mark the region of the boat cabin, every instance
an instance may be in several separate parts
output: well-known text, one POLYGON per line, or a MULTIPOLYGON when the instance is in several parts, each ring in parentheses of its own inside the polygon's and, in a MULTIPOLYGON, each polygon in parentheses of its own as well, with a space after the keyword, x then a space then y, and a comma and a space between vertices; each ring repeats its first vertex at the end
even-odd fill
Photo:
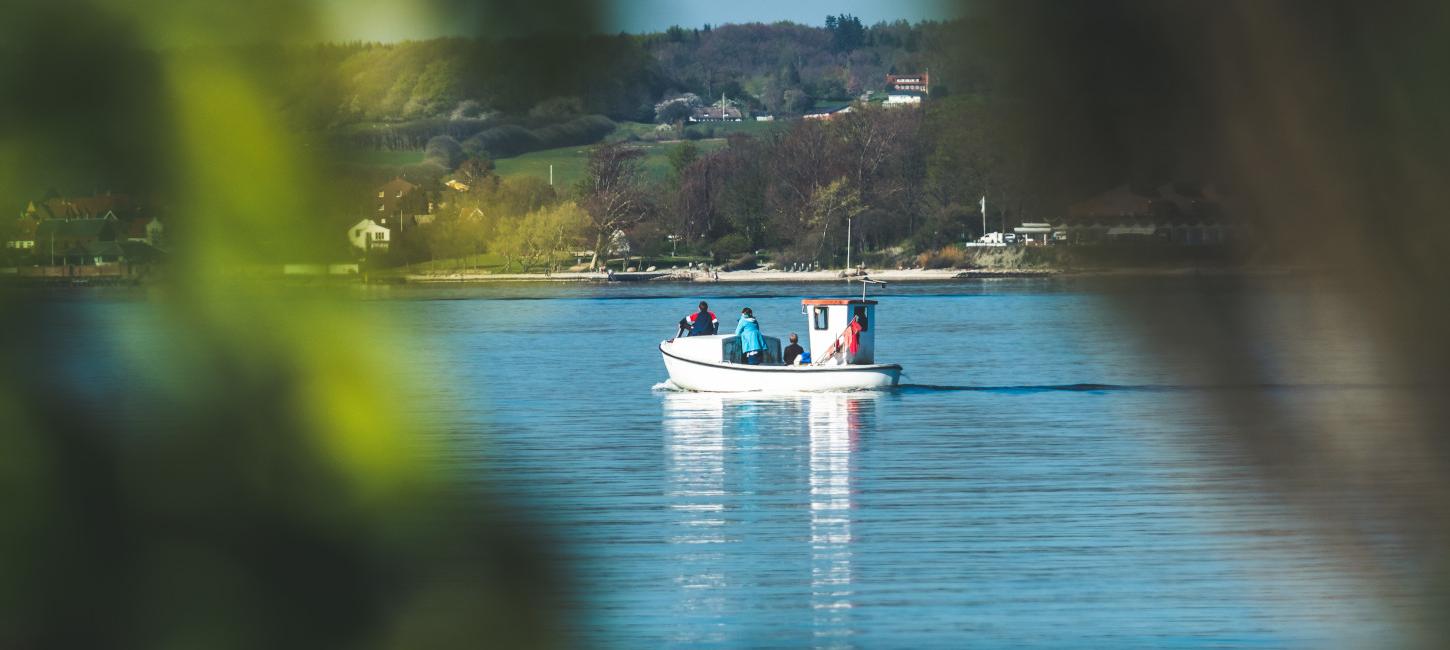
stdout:
POLYGON ((874 311, 878 301, 858 299, 804 299, 802 303, 802 311, 808 318, 809 350, 813 362, 829 365, 854 365, 874 363, 874 342, 875 324, 874 311), (830 354, 839 339, 845 340, 847 329, 853 318, 858 315, 862 317, 862 328, 857 338, 857 349, 855 353, 850 353, 848 340, 838 354, 830 354))

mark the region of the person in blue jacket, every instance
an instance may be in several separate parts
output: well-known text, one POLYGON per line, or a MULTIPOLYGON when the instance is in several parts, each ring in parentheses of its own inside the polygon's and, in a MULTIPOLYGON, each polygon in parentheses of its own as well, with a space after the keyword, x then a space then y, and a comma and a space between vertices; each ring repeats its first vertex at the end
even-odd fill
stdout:
POLYGON ((742 314, 737 326, 735 334, 739 339, 746 364, 753 365, 760 365, 764 359, 764 353, 767 347, 765 339, 751 309, 747 307, 742 310, 742 314))

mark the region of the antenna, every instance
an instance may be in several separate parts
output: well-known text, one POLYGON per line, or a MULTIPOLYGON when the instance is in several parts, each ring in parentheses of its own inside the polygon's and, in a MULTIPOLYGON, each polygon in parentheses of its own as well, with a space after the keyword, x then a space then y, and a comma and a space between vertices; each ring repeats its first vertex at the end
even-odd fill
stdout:
POLYGON ((870 279, 869 277, 864 276, 856 280, 861 281, 862 295, 862 301, 866 300, 867 294, 867 285, 870 284, 885 286, 888 282, 870 279))

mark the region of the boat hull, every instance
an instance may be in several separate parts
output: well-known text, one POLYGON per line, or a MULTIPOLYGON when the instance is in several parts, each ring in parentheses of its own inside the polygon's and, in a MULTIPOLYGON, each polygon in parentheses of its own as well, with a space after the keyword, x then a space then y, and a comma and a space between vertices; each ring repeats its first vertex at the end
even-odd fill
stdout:
POLYGON ((820 392, 876 389, 893 387, 899 383, 901 368, 898 364, 881 364, 838 366, 754 366, 742 364, 699 361, 673 355, 662 345, 660 350, 672 383, 685 390, 705 392, 820 392))

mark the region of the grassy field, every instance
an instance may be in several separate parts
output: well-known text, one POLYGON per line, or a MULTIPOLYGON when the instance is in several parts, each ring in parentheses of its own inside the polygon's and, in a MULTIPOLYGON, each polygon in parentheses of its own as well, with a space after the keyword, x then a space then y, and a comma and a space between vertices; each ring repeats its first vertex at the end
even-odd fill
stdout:
MULTIPOLYGON (((757 135, 766 133, 789 123, 784 121, 759 122, 752 120, 737 122, 692 123, 685 125, 691 130, 713 133, 712 137, 722 138, 735 133, 742 133, 750 135, 757 135)), ((668 137, 675 137, 674 130, 660 131, 655 123, 619 122, 614 133, 610 134, 608 140, 622 140, 630 137, 645 138, 656 137, 663 133, 668 137)))
MULTIPOLYGON (((545 180, 549 179, 549 165, 553 163, 555 186, 572 187, 583 175, 588 153, 593 144, 537 151, 495 161, 498 173, 504 176, 529 175, 545 180)), ((334 152, 332 158, 359 166, 391 168, 422 162, 423 150, 407 150, 389 151, 357 149, 334 152)), ((735 123, 692 124, 691 129, 714 133, 712 138, 694 141, 702 150, 708 151, 725 146, 725 137, 733 133, 761 134, 780 127, 781 122, 763 122, 746 121, 735 123)), ((655 142, 643 140, 631 143, 646 151, 645 165, 649 179, 655 181, 662 180, 668 172, 667 151, 679 142, 655 142)), ((622 122, 608 140, 617 141, 633 136, 656 135, 655 124, 622 122)))
MULTIPOLYGON (((500 254, 484 253, 465 257, 434 260, 417 263, 404 267, 392 269, 393 272, 429 273, 472 272, 495 273, 509 272, 514 273, 531 272, 540 273, 548 270, 548 264, 542 260, 526 270, 516 261, 507 272, 504 268, 504 259, 500 254)), ((555 256, 560 269, 565 269, 576 264, 576 258, 566 253, 560 253, 555 256)))
MULTIPOLYGON (((545 150, 494 161, 499 176, 532 176, 545 180, 549 179, 549 165, 554 165, 554 186, 561 188, 570 188, 584 176, 588 157, 591 146, 581 146, 545 150)), ((668 153, 671 148, 679 146, 679 142, 655 143, 640 142, 632 144, 645 151, 644 165, 647 179, 652 182, 663 180, 669 171, 668 153)), ((704 151, 709 151, 725 146, 724 139, 695 141, 696 146, 704 151)))
POLYGON ((332 158, 352 164, 376 167, 396 167, 422 162, 424 154, 423 150, 398 150, 392 151, 361 149, 351 149, 334 153, 332 158))
POLYGON ((500 271, 504 261, 501 256, 493 254, 480 254, 466 257, 434 260, 410 265, 409 270, 416 273, 430 273, 477 270, 492 272, 500 271))

